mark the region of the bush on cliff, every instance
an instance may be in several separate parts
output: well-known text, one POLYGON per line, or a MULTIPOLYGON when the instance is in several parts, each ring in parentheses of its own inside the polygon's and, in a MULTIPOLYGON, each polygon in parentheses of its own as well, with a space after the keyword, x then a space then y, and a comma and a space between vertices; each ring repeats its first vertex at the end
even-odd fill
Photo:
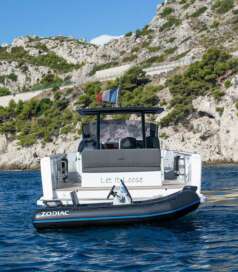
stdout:
POLYGON ((161 88, 161 86, 155 86, 148 84, 150 81, 146 74, 140 66, 136 66, 132 68, 120 79, 117 80, 116 85, 121 87, 120 104, 123 106, 136 106, 140 105, 145 106, 153 106, 157 105, 159 101, 158 98, 157 94, 158 92, 161 88))
POLYGON ((146 85, 145 87, 141 86, 136 88, 132 91, 126 91, 122 93, 121 100, 121 105, 126 107, 129 106, 154 106, 158 104, 159 102, 159 100, 157 94, 162 87, 160 86, 146 85))
POLYGON ((181 24, 181 20, 174 16, 169 16, 168 15, 167 20, 160 28, 161 33, 162 32, 166 30, 168 30, 175 26, 177 26, 181 24))
POLYGON ((0 96, 4 96, 12 94, 11 93, 8 88, 2 87, 0 87, 0 96))
POLYGON ((219 100, 224 94, 221 90, 221 81, 226 79, 226 74, 229 75, 238 71, 238 59, 234 58, 222 49, 212 48, 205 53, 202 60, 190 65, 188 69, 182 74, 178 74, 167 80, 166 84, 169 88, 172 98, 170 105, 171 111, 166 117, 161 120, 161 125, 164 126, 172 125, 185 120, 194 110, 192 105, 192 101, 199 96, 210 95, 214 96, 215 99, 219 100))
POLYGON ((173 13, 174 11, 174 9, 170 7, 165 7, 162 12, 161 15, 163 18, 164 18, 173 13))
POLYGON ((15 61, 20 62, 18 63, 22 64, 26 63, 38 66, 45 66, 50 68, 59 72, 68 72, 73 70, 74 69, 78 69, 82 66, 69 63, 64 59, 60 57, 53 52, 49 52, 46 54, 37 56, 33 56, 29 55, 27 51, 22 47, 13 47, 10 52, 4 47, 0 47, 0 60, 15 61))
POLYGON ((203 7, 202 7, 195 11, 191 16, 192 17, 198 17, 204 13, 207 9, 207 7, 205 6, 203 7))
POLYGON ((20 101, 16 103, 12 100, 7 108, 0 107, 0 133, 3 134, 12 139, 17 139, 21 146, 29 146, 37 142, 37 140, 42 140, 46 142, 52 141, 54 137, 60 136, 62 129, 64 133, 67 127, 67 132, 74 131, 79 118, 77 113, 70 110, 68 106, 70 102, 64 95, 55 95, 55 99, 53 100, 46 98, 39 100, 32 100, 25 102, 20 101))
POLYGON ((234 0, 215 0, 214 3, 213 8, 216 12, 220 14, 224 14, 226 13, 234 7, 234 0))
POLYGON ((57 89, 58 88, 63 84, 63 80, 56 75, 51 73, 48 74, 42 78, 40 82, 36 84, 31 87, 31 90, 35 91, 37 90, 41 90, 49 88, 57 89))
POLYGON ((150 82, 149 81, 148 77, 147 77, 145 72, 138 66, 135 66, 133 67, 125 73, 118 82, 118 83, 121 87, 121 89, 130 91, 140 86, 143 86, 150 82))
POLYGON ((99 82, 91 82, 86 84, 85 84, 83 88, 84 89, 84 93, 80 95, 78 101, 75 103, 80 107, 84 107, 82 108, 89 107, 95 107, 96 105, 96 94, 100 92, 102 89, 102 84, 99 82))

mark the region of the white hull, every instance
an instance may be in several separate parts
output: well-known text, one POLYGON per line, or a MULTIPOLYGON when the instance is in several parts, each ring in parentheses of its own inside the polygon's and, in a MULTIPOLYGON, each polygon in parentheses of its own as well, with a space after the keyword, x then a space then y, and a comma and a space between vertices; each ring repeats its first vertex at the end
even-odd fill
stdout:
POLYGON ((153 198, 164 197, 179 191, 185 186, 191 185, 198 188, 197 194, 201 196, 201 160, 199 155, 195 154, 187 154, 181 153, 186 163, 181 171, 181 175, 177 175, 175 179, 166 180, 165 166, 168 165, 168 159, 174 152, 174 156, 180 154, 177 152, 167 151, 163 151, 162 159, 161 163, 162 167, 161 171, 146 172, 98 173, 82 173, 81 156, 79 153, 71 154, 67 157, 76 163, 74 167, 70 166, 73 170, 68 176, 71 180, 62 180, 62 177, 56 175, 59 171, 56 170, 58 161, 60 157, 49 157, 42 159, 41 167, 43 188, 44 195, 36 202, 40 206, 44 206, 44 202, 55 200, 60 200, 65 205, 72 205, 72 199, 71 194, 72 192, 76 193, 78 200, 80 204, 91 203, 110 202, 113 200, 106 200, 108 193, 113 185, 118 185, 121 179, 125 182, 134 200, 141 200, 153 198))

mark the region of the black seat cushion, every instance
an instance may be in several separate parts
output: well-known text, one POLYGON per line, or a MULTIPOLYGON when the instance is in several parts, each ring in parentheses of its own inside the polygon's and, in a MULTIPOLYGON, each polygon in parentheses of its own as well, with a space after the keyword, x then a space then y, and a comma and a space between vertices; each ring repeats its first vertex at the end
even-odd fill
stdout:
POLYGON ((121 144, 120 148, 123 149, 136 149, 137 145, 137 140, 135 138, 131 137, 127 137, 121 140, 121 144))

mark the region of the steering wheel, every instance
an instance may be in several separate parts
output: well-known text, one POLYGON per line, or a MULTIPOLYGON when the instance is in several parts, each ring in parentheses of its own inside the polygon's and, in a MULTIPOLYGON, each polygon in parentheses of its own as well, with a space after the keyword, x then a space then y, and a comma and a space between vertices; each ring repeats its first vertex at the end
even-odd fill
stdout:
POLYGON ((116 193, 114 192, 115 186, 114 184, 110 191, 107 197, 108 200, 112 194, 113 197, 114 196, 115 196, 116 193))

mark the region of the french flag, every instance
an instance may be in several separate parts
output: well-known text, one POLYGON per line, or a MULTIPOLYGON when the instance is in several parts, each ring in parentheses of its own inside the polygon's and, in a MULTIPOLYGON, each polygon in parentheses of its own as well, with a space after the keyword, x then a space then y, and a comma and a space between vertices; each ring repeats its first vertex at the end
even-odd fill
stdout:
POLYGON ((96 99, 97 103, 103 103, 101 102, 113 104, 118 104, 120 89, 121 88, 112 88, 114 89, 107 90, 101 93, 99 93, 96 95, 96 99))

